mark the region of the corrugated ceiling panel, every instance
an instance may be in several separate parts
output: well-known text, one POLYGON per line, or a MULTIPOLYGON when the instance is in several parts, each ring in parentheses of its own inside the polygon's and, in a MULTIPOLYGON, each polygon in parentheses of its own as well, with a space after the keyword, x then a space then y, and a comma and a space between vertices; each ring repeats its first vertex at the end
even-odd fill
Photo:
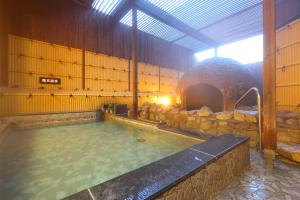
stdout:
POLYGON ((241 39, 244 39, 248 37, 262 33, 262 22, 263 18, 262 13, 262 5, 253 8, 245 12, 239 14, 234 17, 229 18, 221 22, 208 27, 202 30, 201 29, 201 33, 207 35, 211 38, 222 44, 223 44, 241 39))
POLYGON ((262 2, 262 0, 176 0, 172 1, 168 0, 147 0, 162 9, 171 14, 175 17, 196 29, 199 29, 205 26, 215 22, 223 18, 227 17, 243 10, 254 5, 262 2))
POLYGON ((124 0, 94 0, 92 4, 92 7, 98 11, 107 15, 111 15, 120 3, 124 2, 124 0))
MULTIPOLYGON (((184 34, 176 29, 161 22, 142 12, 138 10, 138 29, 142 31, 160 38, 165 40, 170 41, 174 40, 184 35, 184 34)), ((121 20, 120 22, 129 26, 133 25, 132 24, 132 10, 130 10, 121 20)))
MULTIPOLYGON (((262 0, 172 0, 174 1, 166 0, 146 0, 172 15, 190 26, 213 39, 222 44, 246 38, 262 32, 262 0)), ((155 36, 168 41, 176 41, 174 43, 193 50, 202 50, 210 47, 199 41, 188 36, 181 38, 184 34, 176 29, 161 22, 151 17, 140 11, 138 11, 138 29, 155 36)), ((131 24, 131 11, 121 20, 121 22, 130 26, 131 24)))
POLYGON ((197 40, 191 37, 187 36, 183 38, 174 43, 179 45, 195 51, 198 51, 209 48, 209 46, 208 45, 197 40))

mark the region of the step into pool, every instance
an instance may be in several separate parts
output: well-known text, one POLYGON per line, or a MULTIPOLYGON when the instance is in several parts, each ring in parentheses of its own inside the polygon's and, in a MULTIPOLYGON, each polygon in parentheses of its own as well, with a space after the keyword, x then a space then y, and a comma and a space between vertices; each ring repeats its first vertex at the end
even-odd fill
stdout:
POLYGON ((166 132, 147 127, 130 125, 125 123, 110 120, 96 123, 52 127, 26 130, 16 130, 8 134, 1 144, 0 149, 0 199, 20 200, 23 199, 60 199, 85 189, 116 177, 183 150, 196 144, 201 143, 201 141, 196 139, 166 132))

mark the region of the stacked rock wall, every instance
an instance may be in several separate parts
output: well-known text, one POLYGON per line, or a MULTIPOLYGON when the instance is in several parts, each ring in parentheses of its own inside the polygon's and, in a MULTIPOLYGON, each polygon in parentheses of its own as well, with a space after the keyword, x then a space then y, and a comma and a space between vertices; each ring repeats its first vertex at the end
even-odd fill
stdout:
POLYGON ((250 137, 250 146, 254 148, 257 143, 257 137, 258 133, 257 122, 257 112, 253 111, 229 111, 214 113, 208 107, 204 106, 199 110, 188 111, 173 107, 169 106, 169 107, 146 103, 142 107, 140 115, 141 118, 153 121, 159 121, 167 124, 167 126, 184 130, 213 135, 222 135, 226 133, 232 133, 237 135, 241 135, 250 137))
MULTIPOLYGON (((246 136, 250 137, 250 146, 254 147, 259 143, 257 111, 253 108, 250 110, 246 108, 242 110, 228 111, 213 113, 210 108, 204 106, 199 110, 186 111, 172 106, 164 106, 146 103, 141 107, 140 118, 155 121, 159 121, 167 124, 167 126, 184 130, 193 131, 197 133, 202 133, 212 135, 221 135, 227 133, 246 136)), ((291 143, 296 143, 300 144, 300 114, 287 112, 278 112, 277 116, 278 134, 278 142, 291 143)))

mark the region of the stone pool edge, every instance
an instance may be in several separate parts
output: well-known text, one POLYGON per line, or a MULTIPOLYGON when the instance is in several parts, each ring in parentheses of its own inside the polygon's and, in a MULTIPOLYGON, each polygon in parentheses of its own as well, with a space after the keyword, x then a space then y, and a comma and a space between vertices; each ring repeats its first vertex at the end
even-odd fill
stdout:
POLYGON ((231 134, 226 134, 221 136, 210 138, 205 142, 193 146, 182 151, 137 169, 110 180, 77 193, 65 198, 65 200, 92 199, 92 200, 99 199, 158 199, 162 200, 174 197, 182 199, 212 199, 228 185, 229 185, 235 176, 239 175, 250 165, 249 144, 249 138, 242 136, 235 136, 231 134))
POLYGON ((138 119, 139 120, 128 118, 129 117, 111 115, 105 114, 105 121, 110 120, 119 121, 117 122, 125 123, 142 127, 145 127, 153 129, 170 134, 175 134, 181 136, 190 138, 198 140, 203 142, 212 137, 216 137, 215 136, 211 136, 207 134, 196 133, 189 131, 184 131, 179 129, 168 127, 164 124, 159 123, 150 121, 146 121, 138 119))

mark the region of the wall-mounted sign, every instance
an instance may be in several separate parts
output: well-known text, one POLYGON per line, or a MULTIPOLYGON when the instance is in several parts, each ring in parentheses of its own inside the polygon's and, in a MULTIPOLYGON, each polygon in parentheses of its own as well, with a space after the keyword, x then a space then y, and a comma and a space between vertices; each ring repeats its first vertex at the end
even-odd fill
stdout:
POLYGON ((45 77, 40 77, 39 81, 40 81, 41 84, 61 84, 61 79, 59 78, 45 77))

